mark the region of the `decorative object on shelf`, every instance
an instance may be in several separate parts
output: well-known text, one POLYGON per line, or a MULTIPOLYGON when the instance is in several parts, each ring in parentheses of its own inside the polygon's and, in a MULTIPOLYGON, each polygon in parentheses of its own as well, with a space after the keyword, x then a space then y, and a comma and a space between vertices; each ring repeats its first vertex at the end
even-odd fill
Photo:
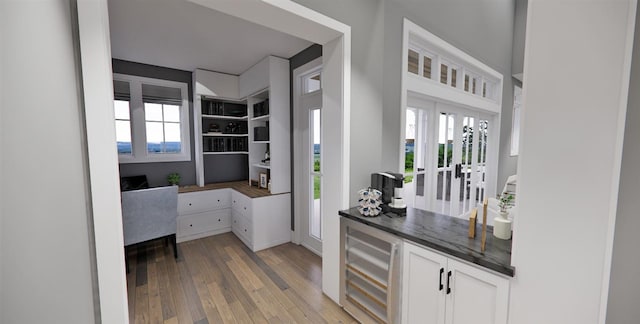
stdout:
POLYGON ((499 212, 499 216, 494 218, 494 231, 493 233, 496 238, 507 240, 511 238, 511 233, 512 221, 508 219, 508 209, 514 205, 512 203, 514 198, 513 195, 506 192, 503 192, 500 196, 498 202, 499 212))
POLYGON ((260 188, 268 188, 268 184, 267 173, 260 173, 259 176, 260 188))
POLYGON ((234 134, 238 133, 238 131, 239 127, 237 123, 233 122, 229 122, 225 128, 225 129, 224 133, 229 134, 234 134))
POLYGON ((167 177, 167 181, 168 181, 170 185, 178 185, 181 179, 181 177, 179 173, 177 173, 173 172, 175 173, 170 173, 167 177))
POLYGON ((473 208, 471 212, 469 220, 469 224, 468 237, 472 239, 476 238, 475 237, 475 233, 477 217, 477 208, 473 208))
POLYGON ((268 165, 270 162, 270 153, 268 149, 267 149, 265 153, 265 157, 262 161, 261 159, 262 164, 268 165))
POLYGON ((357 191, 360 197, 358 201, 360 206, 358 207, 358 211, 364 216, 372 217, 377 216, 383 211, 381 206, 382 202, 382 192, 376 189, 367 188, 357 191))
POLYGON ((259 181, 254 179, 251 179, 250 182, 250 186, 255 187, 259 187, 259 181))
POLYGON ((209 129, 209 133, 221 133, 220 126, 216 123, 211 123, 209 129))
POLYGON ((270 193, 271 191, 271 179, 268 180, 268 186, 267 184, 268 190, 270 193))

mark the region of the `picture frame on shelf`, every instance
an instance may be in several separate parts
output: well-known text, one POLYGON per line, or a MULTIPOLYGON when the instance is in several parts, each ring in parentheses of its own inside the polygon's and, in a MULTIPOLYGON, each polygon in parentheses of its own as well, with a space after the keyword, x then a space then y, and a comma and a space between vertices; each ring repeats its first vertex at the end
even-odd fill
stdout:
POLYGON ((266 189, 268 186, 267 173, 260 173, 259 176, 259 187, 262 188, 266 189))

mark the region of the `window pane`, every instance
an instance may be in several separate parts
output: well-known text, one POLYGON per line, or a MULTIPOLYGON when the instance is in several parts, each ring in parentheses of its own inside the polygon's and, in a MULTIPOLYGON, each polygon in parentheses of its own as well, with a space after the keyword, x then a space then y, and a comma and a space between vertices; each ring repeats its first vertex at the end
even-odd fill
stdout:
POLYGON ((408 71, 415 74, 418 74, 419 60, 419 54, 413 50, 409 50, 408 57, 408 71))
POLYGON ((128 101, 120 100, 114 100, 114 105, 115 119, 124 120, 130 120, 129 103, 128 101))
POLYGON ((448 72, 448 66, 444 64, 441 64, 441 74, 440 79, 441 83, 446 84, 447 84, 448 72))
POLYGON ((469 75, 465 75, 464 78, 464 91, 469 91, 469 75))
POLYGON ((168 142, 181 142, 180 124, 178 123, 165 123, 165 141, 168 142))
POLYGON ((423 71, 423 76, 430 79, 431 77, 431 68, 432 60, 430 57, 424 56, 423 71))
POLYGON ((118 152, 120 154, 132 154, 131 136, 131 132, 130 123, 131 122, 127 121, 115 120, 116 132, 116 136, 118 152))
POLYGON ((321 75, 320 73, 316 73, 305 78, 305 93, 308 93, 316 91, 321 89, 321 75))
POLYGON ((167 122, 180 122, 180 113, 179 106, 175 105, 165 105, 167 104, 163 105, 164 113, 164 121, 167 122))
POLYGON ((148 103, 144 103, 145 115, 146 122, 147 121, 162 121, 162 105, 160 104, 148 103))
POLYGON ((452 87, 456 87, 457 85, 457 71, 456 69, 452 69, 451 72, 451 85, 452 87))
POLYGON ((320 165, 321 143, 321 137, 320 132, 321 128, 320 123, 321 119, 320 114, 320 109, 316 109, 312 111, 313 127, 313 172, 320 172, 320 165))
POLYGON ((159 122, 146 122, 146 126, 147 146, 148 152, 162 152, 162 144, 164 141, 163 127, 163 123, 159 122))

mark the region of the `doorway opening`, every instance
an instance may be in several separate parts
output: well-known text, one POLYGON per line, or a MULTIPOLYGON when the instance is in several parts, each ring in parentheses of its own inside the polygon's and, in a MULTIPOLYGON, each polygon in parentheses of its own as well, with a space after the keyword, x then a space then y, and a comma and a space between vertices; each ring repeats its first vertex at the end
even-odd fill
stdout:
MULTIPOLYGON (((80 52, 87 138, 90 176, 91 207, 94 221, 97 267, 97 290, 99 297, 100 318, 104 322, 125 323, 128 316, 126 298, 126 284, 122 235, 122 223, 119 198, 117 159, 115 130, 113 126, 114 119, 108 10, 106 2, 80 1, 77 5, 80 52)), ((333 100, 324 100, 322 118, 323 124, 336 125, 339 131, 322 133, 322 142, 326 144, 323 150, 324 159, 323 186, 336 189, 322 195, 321 210, 340 210, 348 207, 348 171, 349 161, 348 134, 350 106, 350 72, 351 34, 350 27, 292 1, 256 1, 244 2, 240 5, 232 1, 201 1, 195 0, 191 2, 319 44, 323 46, 324 87, 322 95, 333 100), (298 28, 304 23, 305 28, 298 28)), ((339 285, 339 220, 338 215, 325 214, 322 224, 324 231, 337 234, 323 237, 322 290, 329 297, 338 303, 339 285)))
POLYGON ((323 132, 322 113, 322 58, 318 58, 294 70, 292 79, 294 92, 293 118, 294 122, 294 157, 297 162, 294 172, 294 198, 295 224, 294 237, 294 243, 298 243, 322 257, 322 235, 323 223, 322 218, 323 174, 323 157, 322 136, 323 132))

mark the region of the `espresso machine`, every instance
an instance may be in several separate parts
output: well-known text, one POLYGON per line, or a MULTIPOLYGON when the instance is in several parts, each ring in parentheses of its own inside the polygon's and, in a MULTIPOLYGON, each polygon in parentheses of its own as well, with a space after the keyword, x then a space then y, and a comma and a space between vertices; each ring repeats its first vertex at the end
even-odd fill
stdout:
POLYGON ((383 212, 391 212, 402 215, 406 214, 406 205, 402 197, 402 190, 404 181, 404 177, 401 173, 385 172, 371 173, 371 187, 382 192, 382 204, 383 212))

